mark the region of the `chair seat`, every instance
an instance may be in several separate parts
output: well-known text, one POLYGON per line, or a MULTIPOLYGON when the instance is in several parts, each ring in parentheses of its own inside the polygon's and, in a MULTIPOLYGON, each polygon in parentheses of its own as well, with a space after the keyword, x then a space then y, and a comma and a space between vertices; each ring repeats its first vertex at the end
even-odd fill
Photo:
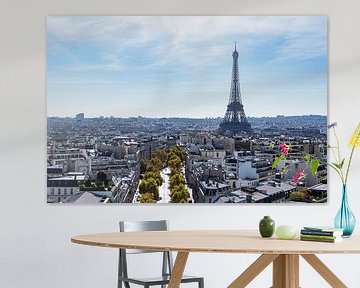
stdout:
MULTIPOLYGON (((118 280, 118 288, 122 288, 124 283, 126 288, 130 288, 130 284, 134 284, 148 288, 151 286, 161 286, 163 288, 170 283, 170 275, 173 265, 171 251, 150 251, 127 249, 120 248, 119 251, 118 280), (145 277, 129 277, 127 266, 127 254, 135 254, 148 253, 162 253, 162 271, 159 277, 143 278, 145 277)), ((156 221, 120 221, 120 232, 150 231, 168 231, 168 220, 158 220, 156 221)), ((204 288, 204 281, 203 277, 187 276, 183 276, 180 283, 197 283, 199 288, 204 288)))
MULTIPOLYGON (((153 285, 169 284, 168 283, 170 280, 170 276, 165 276, 163 277, 157 277, 141 278, 131 277, 133 278, 119 277, 119 279, 123 281, 140 285, 148 284, 153 285)), ((193 282, 200 281, 201 278, 202 280, 202 277, 198 277, 192 276, 183 275, 182 280, 181 278, 181 283, 193 282)))

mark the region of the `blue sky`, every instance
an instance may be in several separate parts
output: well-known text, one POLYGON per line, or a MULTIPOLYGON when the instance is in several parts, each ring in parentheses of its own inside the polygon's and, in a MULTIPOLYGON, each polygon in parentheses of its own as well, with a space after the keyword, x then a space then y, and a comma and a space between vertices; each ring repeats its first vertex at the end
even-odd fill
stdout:
POLYGON ((239 61, 241 92, 246 115, 257 117, 264 116, 318 114, 327 115, 327 17, 320 16, 154 16, 49 16, 47 20, 48 31, 47 54, 47 116, 72 116, 83 111, 86 117, 111 116, 120 117, 142 116, 149 117, 223 117, 229 99, 233 49, 235 40, 239 54, 239 61))

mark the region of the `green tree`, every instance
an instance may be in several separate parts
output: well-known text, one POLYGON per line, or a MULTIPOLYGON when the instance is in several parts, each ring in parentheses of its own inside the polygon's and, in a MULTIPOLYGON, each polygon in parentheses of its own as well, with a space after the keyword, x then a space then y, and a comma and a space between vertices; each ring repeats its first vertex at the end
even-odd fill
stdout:
POLYGON ((162 169, 164 166, 160 159, 155 157, 156 158, 153 158, 151 159, 149 164, 153 166, 155 170, 159 171, 162 170, 162 169))
POLYGON ((140 174, 142 174, 146 173, 146 172, 148 169, 148 164, 145 160, 141 159, 140 162, 140 174))
POLYGON ((180 158, 179 157, 175 155, 176 156, 172 157, 171 158, 168 162, 168 164, 171 169, 175 169, 180 170, 181 166, 182 163, 180 158))
POLYGON ((172 190, 175 186, 184 185, 185 185, 185 179, 183 175, 179 173, 177 174, 172 175, 174 176, 170 176, 169 181, 169 189, 172 190))
POLYGON ((181 159, 180 158, 174 151, 170 150, 169 149, 168 156, 168 161, 170 161, 175 158, 179 158, 181 162, 181 159))
POLYGON ((156 203, 155 199, 153 198, 153 194, 147 193, 143 194, 142 194, 140 199, 140 203, 156 203))
POLYGON ((178 146, 172 146, 168 151, 168 155, 169 159, 171 158, 173 154, 174 154, 180 158, 181 162, 184 162, 186 154, 185 149, 178 146))
POLYGON ((149 163, 148 162, 147 169, 145 172, 155 172, 159 171, 157 168, 149 163))
POLYGON ((96 182, 98 182, 106 184, 107 182, 107 177, 106 173, 100 171, 99 173, 98 171, 96 178, 96 182))
POLYGON ((142 180, 139 186, 139 190, 140 194, 144 194, 148 193, 152 194, 154 199, 157 200, 158 200, 159 196, 159 192, 157 183, 155 179, 151 178, 150 178, 146 180, 142 180))
POLYGON ((86 181, 85 179, 84 186, 85 187, 91 187, 91 182, 92 184, 91 179, 87 179, 86 181))
POLYGON ((144 180, 148 180, 148 179, 152 178, 156 180, 158 186, 161 186, 163 182, 163 177, 162 179, 161 175, 159 171, 154 172, 151 171, 147 172, 146 172, 143 177, 144 180))
POLYGON ((182 174, 180 170, 181 169, 171 169, 170 173, 170 177, 175 175, 178 174, 182 174))
POLYGON ((299 191, 291 192, 290 195, 290 200, 293 201, 304 202, 308 202, 310 200, 310 196, 308 192, 309 191, 304 190, 303 191, 299 191))
POLYGON ((170 193, 172 203, 187 203, 190 196, 190 195, 185 186, 186 185, 180 184, 179 186, 175 186, 171 191, 171 195, 170 193))
POLYGON ((146 180, 142 180, 139 185, 139 192, 140 194, 144 194, 147 193, 148 183, 146 180))
POLYGON ((154 153, 153 151, 152 158, 156 158, 160 160, 161 161, 163 166, 165 166, 167 162, 168 156, 167 152, 164 150, 156 150, 154 153))

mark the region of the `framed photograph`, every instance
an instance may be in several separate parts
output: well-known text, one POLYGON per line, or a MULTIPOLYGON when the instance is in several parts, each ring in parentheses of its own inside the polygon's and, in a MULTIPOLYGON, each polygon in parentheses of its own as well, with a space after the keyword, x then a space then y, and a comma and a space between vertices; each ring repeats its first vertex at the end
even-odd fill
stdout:
POLYGON ((233 203, 237 204, 260 203, 325 203, 327 199, 327 167, 323 164, 327 158, 327 83, 328 63, 327 40, 327 17, 323 16, 48 16, 47 24, 47 203, 95 204, 126 203, 203 203, 214 204, 233 203))

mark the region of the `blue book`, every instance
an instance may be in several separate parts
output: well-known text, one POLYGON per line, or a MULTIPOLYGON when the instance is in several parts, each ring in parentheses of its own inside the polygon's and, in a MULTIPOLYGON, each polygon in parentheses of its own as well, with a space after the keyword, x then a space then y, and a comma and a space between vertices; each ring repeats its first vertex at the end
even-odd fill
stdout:
POLYGON ((342 228, 338 228, 326 226, 317 226, 311 227, 307 226, 309 227, 303 227, 302 231, 301 229, 301 234, 305 235, 309 235, 328 236, 339 236, 343 235, 343 230, 342 228))

